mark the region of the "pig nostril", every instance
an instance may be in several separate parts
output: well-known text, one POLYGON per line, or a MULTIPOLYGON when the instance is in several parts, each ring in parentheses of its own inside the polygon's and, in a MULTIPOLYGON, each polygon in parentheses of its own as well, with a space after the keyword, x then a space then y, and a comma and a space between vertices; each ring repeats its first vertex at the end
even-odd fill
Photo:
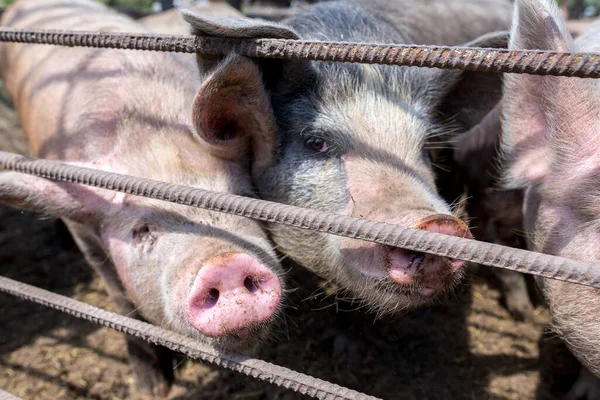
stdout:
POLYGON ((219 297, 219 291, 215 288, 213 288, 209 290, 208 295, 206 300, 206 304, 212 307, 213 306, 217 304, 219 297))
POLYGON ((425 258, 425 254, 420 252, 416 252, 418 253, 413 253, 413 254, 410 260, 411 265, 419 265, 425 258))
POLYGON ((245 288, 251 293, 255 293, 259 288, 257 284, 254 279, 250 276, 249 276, 245 278, 244 283, 245 288))

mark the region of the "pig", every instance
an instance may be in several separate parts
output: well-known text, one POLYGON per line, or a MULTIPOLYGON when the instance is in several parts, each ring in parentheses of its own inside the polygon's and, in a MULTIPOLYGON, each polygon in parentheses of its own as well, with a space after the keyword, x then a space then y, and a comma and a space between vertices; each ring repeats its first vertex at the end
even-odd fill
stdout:
MULTIPOLYGON (((62 218, 88 262, 101 276, 118 312, 145 320, 223 349, 250 352, 268 337, 281 313, 285 289, 282 269, 263 225, 253 220, 70 183, 53 181, 16 172, 1 172, 0 177, 0 201, 9 205, 29 209, 62 218)), ((141 52, 1 43, 0 73, 16 109, 32 155, 76 165, 228 193, 255 196, 242 147, 225 151, 206 142, 193 126, 191 108, 199 85, 197 67, 194 62, 186 63, 170 54, 157 52, 141 52)), ((101 31, 149 32, 139 24, 90 0, 19 0, 7 9, 1 20, 2 25, 23 29, 65 29, 101 31)), ((165 352, 135 338, 126 338, 132 369, 141 389, 157 396, 167 394, 174 367, 165 352)))
MULTIPOLYGON (((599 196, 600 178, 598 168, 600 135, 595 124, 600 122, 600 82, 595 79, 507 74, 504 83, 502 148, 505 168, 504 184, 507 189, 524 189, 523 215, 528 247, 535 251, 590 262, 599 262, 600 256, 599 226, 600 218, 599 196)), ((585 393, 588 399, 596 398, 600 392, 597 377, 600 377, 600 290, 561 281, 541 278, 537 280, 551 313, 553 327, 574 354, 591 373, 582 370, 582 378, 586 378, 587 384, 576 384, 574 396, 585 393)), ((588 31, 575 40, 571 37, 555 3, 549 0, 516 0, 510 43, 510 49, 537 49, 564 52, 600 52, 600 22, 594 23, 588 31)))
MULTIPOLYGON (((470 238, 471 234, 466 224, 454 216, 448 203, 437 191, 433 164, 426 143, 443 135, 451 136, 477 123, 501 97, 501 81, 497 74, 479 74, 448 70, 326 62, 254 60, 234 54, 218 59, 198 56, 199 67, 213 71, 198 92, 195 120, 198 132, 209 142, 225 151, 248 141, 253 144, 248 155, 259 195, 268 200, 470 238)), ((281 23, 241 19, 212 19, 182 8, 183 17, 190 23, 192 33, 235 38, 267 38, 454 45, 463 44, 488 47, 506 47, 508 26, 513 5, 503 1, 348 0, 316 3, 281 23)), ((348 294, 378 314, 388 314, 433 303, 443 299, 460 282, 464 272, 465 262, 274 224, 270 224, 270 232, 278 249, 293 260, 326 279, 334 282, 348 294)))
MULTIPOLYGON (((523 232, 523 189, 504 190, 501 186, 500 148, 502 106, 501 102, 476 125, 456 138, 453 144, 453 158, 462 180, 465 184, 468 197, 466 212, 471 220, 473 234, 481 240, 502 245, 519 248, 527 248, 523 232)), ((534 306, 530 298, 525 277, 518 272, 494 268, 489 271, 499 283, 506 307, 515 320, 529 320, 533 318, 534 306)))

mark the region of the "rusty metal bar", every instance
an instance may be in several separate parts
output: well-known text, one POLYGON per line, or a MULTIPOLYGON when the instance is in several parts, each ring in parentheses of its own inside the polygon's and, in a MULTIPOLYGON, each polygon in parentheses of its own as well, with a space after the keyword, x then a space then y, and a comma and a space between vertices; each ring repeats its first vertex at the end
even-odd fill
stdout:
MULTIPOLYGON (((381 400, 374 397, 282 367, 257 359, 234 353, 217 349, 198 340, 144 322, 107 311, 76 300, 7 278, 0 276, 0 291, 68 314, 127 334, 170 349, 186 355, 191 358, 206 361, 300 393, 321 399, 332 400, 381 400)), ((0 399, 4 399, 1 392, 0 399)))
POLYGON ((0 168, 8 169, 55 180, 77 183, 170 202, 291 226, 300 229, 311 230, 399 247, 415 251, 468 261, 588 286, 600 288, 600 265, 493 244, 380 222, 282 204, 230 194, 215 192, 184 186, 70 165, 56 161, 44 160, 0 151, 0 168))
POLYGON ((210 55, 223 55, 233 52, 250 57, 286 59, 287 60, 310 60, 441 68, 487 72, 563 76, 587 78, 600 78, 600 53, 564 53, 536 50, 514 50, 465 47, 427 46, 391 44, 377 44, 342 42, 330 42, 272 39, 231 39, 173 35, 75 31, 35 30, 16 30, 8 28, 0 28, 0 41, 68 46, 192 53, 198 53, 210 55))

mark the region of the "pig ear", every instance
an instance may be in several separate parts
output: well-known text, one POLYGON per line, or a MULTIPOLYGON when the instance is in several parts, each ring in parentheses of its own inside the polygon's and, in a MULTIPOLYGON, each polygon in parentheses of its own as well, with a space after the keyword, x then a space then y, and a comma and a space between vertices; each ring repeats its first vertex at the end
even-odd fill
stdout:
MULTIPOLYGON (((436 70, 438 81, 447 86, 445 92, 438 102, 438 112, 442 120, 451 121, 457 124, 460 131, 466 131, 481 123, 486 115, 496 106, 502 97, 502 79, 501 74, 482 72, 447 70, 436 70)), ((508 32, 495 32, 480 37, 464 45, 467 46, 489 48, 506 48, 508 44, 508 32)))
MULTIPOLYGON (((279 60, 254 60, 233 54, 223 57, 213 57, 197 54, 197 60, 201 73, 208 74, 195 99, 193 110, 193 120, 198 134, 213 145, 213 152, 222 157, 238 161, 251 156, 253 173, 260 173, 261 169, 272 161, 275 155, 276 139, 274 118, 267 89, 282 73, 284 62, 279 60)), ((183 18, 190 24, 192 34, 235 39, 269 38, 286 39, 299 39, 298 34, 291 28, 284 25, 262 20, 243 18, 221 18, 202 15, 190 10, 179 8, 183 18)), ((304 68, 307 63, 285 63, 294 67, 304 68)))
MULTIPOLYGON (((480 72, 445 70, 435 70, 435 78, 442 90, 442 96, 438 97, 438 116, 442 122, 450 122, 454 129, 450 129, 444 137, 436 137, 432 140, 451 143, 454 148, 451 155, 449 150, 440 150, 441 157, 433 157, 443 161, 453 157, 461 172, 455 176, 470 182, 482 184, 487 184, 494 175, 493 164, 490 158, 494 159, 497 150, 494 134, 499 136, 500 114, 496 109, 502 96, 502 79, 499 74, 480 72), (489 132, 489 130, 498 128, 496 132, 489 132)), ((497 32, 485 35, 465 45, 474 47, 493 48, 506 48, 508 44, 508 32, 497 32)))
POLYGON ((197 35, 239 39, 262 38, 297 39, 299 38, 298 34, 291 28, 285 25, 259 19, 243 18, 228 18, 209 16, 183 7, 179 7, 179 11, 183 17, 191 26, 192 34, 197 35))
POLYGON ((43 213, 62 218, 67 218, 77 222, 90 221, 101 215, 110 212, 113 200, 120 195, 116 192, 112 192, 72 183, 55 181, 17 172, 1 172, 0 177, 0 202, 13 206, 43 213))
MULTIPOLYGON (((550 123, 547 112, 552 109, 555 119, 559 117, 553 104, 557 91, 561 91, 558 108, 566 108, 570 102, 566 97, 582 95, 574 92, 573 80, 561 80, 555 77, 518 74, 506 74, 504 81, 504 104, 503 149, 509 168, 508 179, 517 187, 537 182, 545 177, 549 168, 550 156, 548 144, 551 136, 550 123)), ((574 49, 573 40, 566 27, 559 9, 553 1, 529 0, 516 1, 511 34, 510 49, 537 49, 563 52, 574 49)))
MULTIPOLYGON (((284 25, 268 21, 258 19, 242 18, 224 18, 211 16, 199 13, 190 9, 179 7, 179 11, 184 19, 190 26, 192 35, 237 39, 269 38, 278 39, 299 39, 298 34, 291 28, 284 25)), ((201 71, 205 71, 214 67, 224 57, 218 56, 212 56, 197 54, 197 61, 201 71)))
POLYGON ((458 164, 461 169, 467 176, 470 181, 481 187, 487 187, 498 174, 497 167, 498 166, 500 141, 502 133, 501 119, 502 115, 502 102, 499 102, 481 121, 467 131, 462 133, 452 140, 454 161, 458 164))
POLYGON ((212 145, 212 153, 221 157, 235 161, 240 161, 252 157, 253 168, 259 170, 270 163, 275 154, 275 122, 268 95, 263 82, 261 70, 256 63, 247 58, 232 54, 225 59, 208 77, 200 88, 194 102, 192 113, 193 122, 198 133, 202 138, 212 145))
POLYGON ((573 40, 562 17, 562 14, 555 1, 543 0, 517 0, 515 4, 512 24, 510 44, 510 49, 532 49, 549 50, 561 52, 569 51, 573 44, 573 40))

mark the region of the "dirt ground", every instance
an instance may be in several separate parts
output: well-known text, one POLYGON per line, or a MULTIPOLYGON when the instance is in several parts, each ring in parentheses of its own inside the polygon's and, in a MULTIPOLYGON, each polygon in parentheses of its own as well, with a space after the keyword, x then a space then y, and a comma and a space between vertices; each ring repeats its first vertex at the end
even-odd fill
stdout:
MULTIPOLYGON (((464 284, 453 302, 443 306, 417 311, 392 320, 374 321, 373 316, 354 309, 352 305, 321 294, 318 281, 298 267, 292 267, 290 286, 302 288, 290 294, 286 317, 275 337, 259 356, 265 360, 376 396, 388 399, 554 399, 548 392, 559 390, 573 380, 571 359, 554 346, 553 337, 541 338, 547 319, 546 311, 540 307, 535 322, 514 322, 501 305, 499 292, 479 277, 464 284), (539 372, 541 363, 546 367, 550 361, 559 364, 566 373, 557 375, 539 372), (540 363, 540 347, 544 362, 540 363)), ((124 340, 121 334, 0 293, 0 388, 26 399, 139 399, 125 357, 124 340)), ((111 309, 101 282, 87 266, 62 225, 55 220, 30 213, 0 207, 0 274, 72 297, 100 307, 111 309)), ((170 395, 170 399, 295 399, 304 397, 220 368, 189 360, 179 363, 176 384, 170 395)), ((24 151, 14 113, 5 99, 0 98, 0 150, 24 151)))

